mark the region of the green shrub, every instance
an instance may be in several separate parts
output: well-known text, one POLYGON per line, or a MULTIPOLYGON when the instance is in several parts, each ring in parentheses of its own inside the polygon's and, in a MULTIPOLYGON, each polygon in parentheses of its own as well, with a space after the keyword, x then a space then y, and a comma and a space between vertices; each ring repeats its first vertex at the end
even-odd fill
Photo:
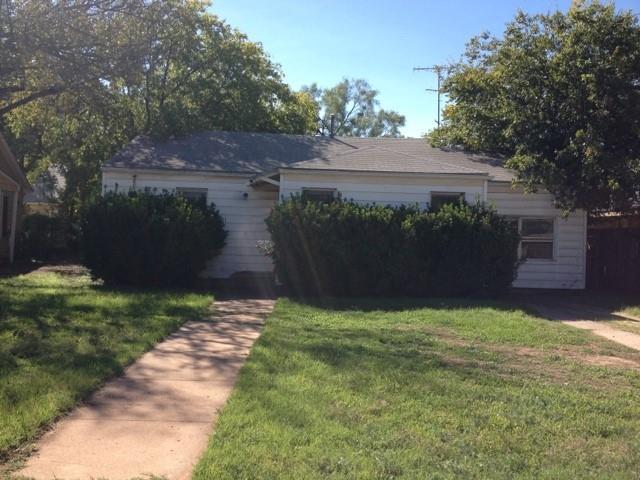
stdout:
POLYGON ((409 254, 405 266, 413 281, 407 284, 411 294, 454 295, 461 295, 479 292, 488 292, 495 293, 508 288, 516 276, 518 236, 511 224, 493 210, 482 205, 449 204, 441 207, 438 211, 414 214, 405 220, 403 226, 407 242, 405 252, 409 254))
POLYGON ((266 220, 273 242, 270 253, 274 260, 278 277, 292 293, 301 296, 420 295, 459 295, 487 291, 495 292, 507 288, 514 279, 517 263, 517 233, 493 210, 480 205, 447 205, 434 212, 421 211, 412 207, 386 207, 374 205, 363 205, 341 200, 326 204, 307 202, 295 197, 278 205, 266 220))
POLYGON ((168 286, 192 284, 210 259, 215 256, 224 245, 226 237, 223 219, 214 205, 199 204, 178 196, 135 193, 127 195, 109 193, 94 201, 82 215, 82 247, 85 263, 93 275, 113 284, 148 285, 163 285, 168 286))
POLYGON ((20 232, 20 237, 17 242, 18 256, 25 259, 44 261, 49 260, 57 254, 65 251, 65 228, 63 219, 59 217, 51 217, 40 214, 33 214, 23 217, 20 232))

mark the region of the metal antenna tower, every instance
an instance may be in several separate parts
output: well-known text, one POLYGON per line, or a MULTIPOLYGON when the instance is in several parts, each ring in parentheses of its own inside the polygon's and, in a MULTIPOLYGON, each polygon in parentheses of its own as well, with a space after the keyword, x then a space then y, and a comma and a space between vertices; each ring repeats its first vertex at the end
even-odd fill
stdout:
POLYGON ((433 92, 437 92, 437 124, 440 128, 441 102, 441 91, 442 73, 446 67, 443 65, 435 65, 432 67, 414 67, 412 71, 428 71, 435 72, 437 76, 437 89, 433 89, 429 88, 425 89, 425 91, 433 92))

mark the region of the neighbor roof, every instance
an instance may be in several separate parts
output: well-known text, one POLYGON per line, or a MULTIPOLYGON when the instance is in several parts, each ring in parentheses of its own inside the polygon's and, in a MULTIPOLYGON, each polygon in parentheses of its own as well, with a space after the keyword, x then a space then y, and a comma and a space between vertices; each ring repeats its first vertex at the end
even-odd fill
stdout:
POLYGON ((267 173, 276 171, 280 168, 349 171, 442 174, 486 175, 496 181, 510 181, 513 177, 511 172, 502 166, 503 161, 500 157, 432 147, 423 139, 331 137, 257 133, 210 131, 164 141, 155 141, 145 136, 138 136, 105 164, 105 168, 115 168, 242 173, 267 173))

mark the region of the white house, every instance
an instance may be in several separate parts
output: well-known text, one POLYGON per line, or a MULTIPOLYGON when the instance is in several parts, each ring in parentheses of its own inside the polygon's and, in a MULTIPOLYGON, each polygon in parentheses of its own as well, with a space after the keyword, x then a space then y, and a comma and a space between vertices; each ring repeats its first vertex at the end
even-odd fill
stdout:
POLYGON ((520 252, 522 260, 514 287, 532 288, 581 289, 585 287, 586 214, 580 210, 565 217, 553 204, 551 195, 546 193, 526 194, 512 188, 512 173, 503 167, 501 159, 459 151, 431 148, 424 139, 322 137, 256 133, 207 132, 157 143, 146 137, 138 137, 108 162, 102 169, 104 191, 126 192, 132 189, 156 192, 168 191, 195 197, 204 196, 216 205, 225 219, 229 235, 223 252, 211 262, 203 276, 220 279, 230 278, 239 273, 266 274, 273 271, 272 261, 258 250, 258 242, 269 239, 264 220, 277 201, 299 194, 317 198, 327 198, 340 194, 344 199, 385 205, 416 204, 423 208, 430 204, 456 200, 462 195, 467 202, 483 201, 495 206, 498 212, 516 221, 522 237, 520 252))
POLYGON ((22 214, 22 207, 24 196, 32 191, 31 186, 1 133, 0 136, 0 265, 6 262, 12 263, 15 255, 17 233, 20 227, 20 221, 22 214))

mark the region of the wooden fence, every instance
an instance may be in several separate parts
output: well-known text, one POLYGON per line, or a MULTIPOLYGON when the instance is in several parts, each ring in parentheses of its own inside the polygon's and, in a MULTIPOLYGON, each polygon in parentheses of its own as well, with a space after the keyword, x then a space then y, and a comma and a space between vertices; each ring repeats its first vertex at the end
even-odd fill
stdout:
POLYGON ((588 235, 587 266, 587 288, 602 291, 614 291, 626 293, 640 293, 640 218, 636 217, 607 217, 592 219, 589 226, 588 235))

